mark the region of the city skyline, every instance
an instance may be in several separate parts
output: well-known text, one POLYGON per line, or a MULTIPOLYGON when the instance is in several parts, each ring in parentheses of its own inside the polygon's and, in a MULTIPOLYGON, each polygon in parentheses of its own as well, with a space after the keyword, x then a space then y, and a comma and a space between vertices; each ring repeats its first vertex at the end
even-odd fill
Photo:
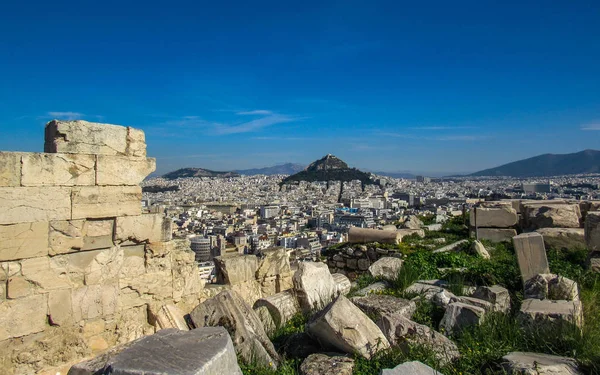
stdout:
POLYGON ((461 173, 473 172, 545 153, 561 154, 599 148, 600 122, 600 48, 594 39, 600 32, 600 4, 582 1, 566 5, 526 3, 491 7, 473 2, 449 5, 439 1, 436 6, 401 5, 390 2, 303 3, 302 7, 278 3, 224 5, 195 3, 164 8, 149 4, 143 7, 106 2, 101 5, 66 4, 8 5, 1 31, 7 37, 0 52, 4 76, 0 96, 0 150, 39 151, 39 127, 51 119, 81 119, 136 127, 145 130, 150 154, 157 158, 158 173, 186 167, 226 170, 266 167, 287 162, 306 164, 330 152, 353 166, 364 170, 461 173))

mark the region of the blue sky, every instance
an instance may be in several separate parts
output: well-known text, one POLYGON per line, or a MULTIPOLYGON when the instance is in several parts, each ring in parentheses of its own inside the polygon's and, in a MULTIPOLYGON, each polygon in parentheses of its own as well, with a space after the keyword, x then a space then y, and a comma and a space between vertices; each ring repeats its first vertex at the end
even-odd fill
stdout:
POLYGON ((330 152, 359 168, 384 171, 451 172, 473 171, 544 153, 567 153, 600 146, 600 1, 440 1, 418 2, 388 1, 244 1, 144 2, 142 1, 15 2, 2 5, 0 18, 0 150, 43 151, 43 125, 52 118, 79 119, 139 127, 146 132, 149 156, 156 157, 159 173, 186 166, 223 170, 268 166, 284 162, 308 163, 330 152))

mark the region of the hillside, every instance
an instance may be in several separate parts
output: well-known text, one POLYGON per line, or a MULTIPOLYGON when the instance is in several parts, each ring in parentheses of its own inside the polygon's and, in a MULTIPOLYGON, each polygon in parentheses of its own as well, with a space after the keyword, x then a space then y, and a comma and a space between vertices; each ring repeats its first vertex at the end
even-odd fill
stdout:
POLYGON ((523 177, 545 177, 563 175, 593 173, 600 173, 600 151, 594 150, 585 150, 577 153, 567 154, 546 154, 510 163, 494 168, 488 169, 471 174, 470 176, 500 176, 523 177))
POLYGON ((234 171, 242 175, 246 175, 250 176, 257 175, 291 175, 302 171, 305 167, 304 165, 292 163, 287 163, 268 167, 251 169, 241 170, 234 171))
POLYGON ((215 171, 199 168, 183 168, 163 175, 162 177, 166 179, 173 180, 178 178, 201 177, 217 177, 221 178, 238 177, 241 175, 235 172, 225 172, 215 171))
POLYGON ((312 163, 304 170, 288 177, 283 180, 281 184, 287 184, 302 181, 312 182, 317 181, 348 181, 359 180, 364 184, 375 184, 374 180, 371 178, 371 174, 363 172, 355 168, 350 168, 345 162, 331 154, 329 154, 324 157, 312 163))

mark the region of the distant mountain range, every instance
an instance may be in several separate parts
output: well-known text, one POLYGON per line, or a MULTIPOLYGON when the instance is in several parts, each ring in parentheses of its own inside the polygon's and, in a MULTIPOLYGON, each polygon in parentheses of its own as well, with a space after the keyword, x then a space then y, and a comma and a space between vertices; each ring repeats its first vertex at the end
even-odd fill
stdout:
POLYGON ((364 184, 375 184, 374 180, 371 178, 371 174, 363 172, 355 168, 350 168, 345 162, 331 154, 329 154, 312 163, 305 169, 284 179, 281 184, 288 184, 303 181, 313 182, 316 181, 348 181, 359 180, 364 184))
POLYGON ((183 168, 163 175, 162 177, 166 179, 173 180, 178 178, 199 177, 219 177, 224 178, 235 177, 239 177, 241 174, 234 172, 225 172, 215 171, 199 168, 183 168))
POLYGON ((292 163, 287 163, 283 164, 277 165, 270 167, 258 168, 252 169, 238 170, 234 171, 242 175, 246 175, 250 176, 257 175, 291 175, 301 171, 305 168, 305 165, 292 163))
POLYGON ((510 163, 494 168, 484 170, 468 175, 471 176, 499 176, 522 177, 547 177, 565 175, 595 173, 600 173, 600 151, 594 150, 585 150, 580 152, 568 154, 546 154, 510 163))

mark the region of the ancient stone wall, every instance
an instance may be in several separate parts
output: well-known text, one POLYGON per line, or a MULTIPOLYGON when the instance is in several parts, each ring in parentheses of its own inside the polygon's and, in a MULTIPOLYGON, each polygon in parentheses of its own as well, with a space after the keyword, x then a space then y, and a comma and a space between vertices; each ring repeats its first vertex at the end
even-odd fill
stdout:
POLYGON ((52 121, 46 125, 45 153, 0 152, 0 366, 4 373, 28 374, 83 358, 154 331, 149 314, 167 303, 181 305, 183 311, 190 311, 203 296, 203 285, 194 261, 194 255, 186 241, 171 241, 171 222, 159 214, 142 214, 140 182, 155 169, 155 159, 146 157, 145 135, 142 131, 128 127, 75 121, 52 121))
POLYGON ((390 250, 376 247, 376 244, 372 244, 353 246, 347 246, 337 250, 328 252, 327 264, 331 273, 336 273, 346 275, 350 280, 354 280, 360 275, 367 272, 371 265, 381 258, 386 257, 393 257, 402 258, 402 253, 398 250, 390 250))

